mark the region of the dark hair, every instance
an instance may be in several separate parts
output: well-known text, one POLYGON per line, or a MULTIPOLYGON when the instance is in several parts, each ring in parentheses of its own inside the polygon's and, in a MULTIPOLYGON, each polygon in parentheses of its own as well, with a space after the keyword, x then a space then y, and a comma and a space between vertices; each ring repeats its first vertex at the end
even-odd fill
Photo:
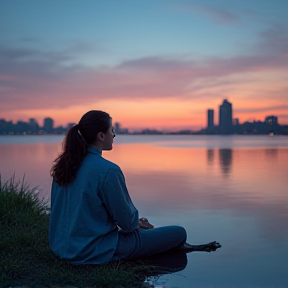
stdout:
POLYGON ((61 154, 54 160, 54 164, 51 169, 51 175, 59 186, 64 186, 72 182, 75 178, 78 170, 87 152, 88 145, 94 143, 97 137, 97 134, 100 132, 106 133, 110 126, 111 118, 108 113, 101 111, 96 110, 92 110, 83 115, 78 124, 71 127, 67 133, 63 143, 63 150, 61 154))

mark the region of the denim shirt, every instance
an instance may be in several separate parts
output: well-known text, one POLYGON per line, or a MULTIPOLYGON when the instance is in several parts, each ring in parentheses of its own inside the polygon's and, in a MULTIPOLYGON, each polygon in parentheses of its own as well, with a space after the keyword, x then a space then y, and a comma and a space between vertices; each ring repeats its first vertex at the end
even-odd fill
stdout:
POLYGON ((118 226, 125 232, 130 232, 137 229, 139 216, 137 210, 132 202, 126 187, 124 176, 119 166, 103 158, 100 152, 94 146, 89 146, 87 154, 81 164, 74 181, 65 186, 60 186, 53 180, 51 192, 51 209, 49 233, 49 242, 52 250, 57 256, 74 264, 100 264, 108 262, 112 259, 118 242, 118 226))

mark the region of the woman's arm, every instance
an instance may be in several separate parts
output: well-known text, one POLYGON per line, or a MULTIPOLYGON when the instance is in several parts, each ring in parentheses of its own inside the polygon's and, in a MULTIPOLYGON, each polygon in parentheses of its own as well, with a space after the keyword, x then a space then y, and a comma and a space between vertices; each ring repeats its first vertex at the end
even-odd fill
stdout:
POLYGON ((121 170, 115 169, 109 169, 105 179, 104 184, 101 190, 102 198, 108 212, 111 217, 118 226, 125 232, 130 232, 134 230, 138 227, 139 216, 138 211, 134 205, 129 195, 126 185, 124 176, 121 170))

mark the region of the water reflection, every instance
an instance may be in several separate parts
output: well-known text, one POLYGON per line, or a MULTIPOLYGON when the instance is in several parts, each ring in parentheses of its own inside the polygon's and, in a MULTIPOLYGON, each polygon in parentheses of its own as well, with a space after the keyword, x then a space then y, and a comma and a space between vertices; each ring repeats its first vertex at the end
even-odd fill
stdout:
POLYGON ((139 263, 144 264, 151 266, 153 266, 153 271, 150 271, 150 276, 154 275, 158 275, 171 273, 178 272, 186 268, 188 262, 187 258, 187 254, 184 252, 179 250, 177 251, 169 251, 158 254, 151 256, 148 258, 135 261, 135 263, 139 263))
POLYGON ((277 160, 278 154, 278 148, 268 148, 270 149, 265 149, 265 154, 266 152, 267 159, 269 159, 273 161, 277 160))
POLYGON ((208 165, 211 164, 213 164, 215 155, 214 150, 215 149, 207 149, 207 161, 208 165))
MULTIPOLYGON (((188 262, 186 253, 182 251, 170 251, 155 255, 146 259, 138 260, 134 262, 143 265, 148 265, 145 270, 143 274, 144 277, 145 287, 157 287, 154 285, 162 285, 166 283, 165 279, 163 279, 163 275, 179 272, 186 268, 188 262)), ((166 286, 157 286, 160 287, 168 287, 166 286)))
MULTIPOLYGON (((218 148, 219 162, 219 166, 223 175, 225 176, 229 176, 231 172, 232 167, 233 155, 233 150, 231 149, 226 149, 228 148, 222 149, 223 148, 219 149, 218 148)), ((212 167, 215 161, 215 149, 211 149, 211 148, 206 150, 207 156, 207 164, 212 167)))
POLYGON ((232 163, 233 151, 232 149, 219 149, 219 155, 221 171, 222 171, 224 176, 229 176, 229 175, 231 172, 232 163))
POLYGON ((34 187, 38 186, 39 196, 41 198, 50 199, 50 187, 51 183, 50 170, 53 162, 61 148, 61 143, 39 143, 33 144, 24 144, 20 145, 14 144, 6 145, 0 145, 0 170, 2 181, 7 181, 14 173, 16 179, 22 179, 25 175, 25 182, 34 187))
MULTIPOLYGON (((176 286, 181 288, 202 287, 283 287, 287 284, 288 231, 285 226, 288 221, 288 151, 287 147, 276 147, 271 141, 276 137, 270 137, 268 147, 261 139, 261 147, 240 147, 237 138, 233 138, 237 148, 226 146, 227 142, 217 144, 222 139, 209 138, 209 146, 191 148, 188 140, 180 145, 175 136, 164 148, 159 144, 153 145, 149 141, 149 137, 145 137, 145 142, 130 143, 128 136, 122 144, 116 144, 112 152, 103 152, 103 157, 118 164, 124 173, 129 191, 134 202, 142 216, 146 216, 156 226, 175 224, 186 227, 189 243, 203 243, 216 240, 223 244, 223 248, 212 256, 192 254, 187 256, 188 261, 180 274, 186 276, 176 280, 170 278, 168 287, 176 286)), ((36 143, 0 145, 0 171, 3 181, 16 171, 16 176, 21 178, 25 173, 27 181, 33 185, 39 185, 45 196, 50 197, 50 178, 49 173, 52 163, 61 148, 61 142, 57 143, 36 143)), ((245 143, 248 143, 250 138, 245 137, 245 143)))

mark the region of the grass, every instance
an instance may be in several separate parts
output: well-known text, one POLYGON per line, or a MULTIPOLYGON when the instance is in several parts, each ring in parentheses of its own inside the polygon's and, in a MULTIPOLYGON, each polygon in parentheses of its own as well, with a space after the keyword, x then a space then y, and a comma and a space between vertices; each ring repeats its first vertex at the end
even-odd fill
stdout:
POLYGON ((81 265, 75 266, 62 261, 53 255, 49 247, 48 236, 49 216, 46 212, 48 208, 47 203, 38 199, 36 192, 36 188, 31 188, 24 183, 24 178, 20 181, 16 181, 14 176, 9 181, 2 183, 0 174, 0 287, 22 286, 35 287, 63 287, 67 286, 82 287, 100 287, 144 287, 143 283, 150 268, 138 263, 118 261, 109 263, 104 265, 81 265))

